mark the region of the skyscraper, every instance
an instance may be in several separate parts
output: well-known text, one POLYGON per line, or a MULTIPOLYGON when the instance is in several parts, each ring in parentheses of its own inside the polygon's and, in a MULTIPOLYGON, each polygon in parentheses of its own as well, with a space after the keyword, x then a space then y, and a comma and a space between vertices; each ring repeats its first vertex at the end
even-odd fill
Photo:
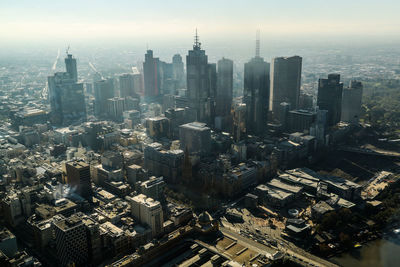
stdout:
POLYGON ((230 114, 231 107, 232 103, 233 85, 233 61, 229 59, 222 58, 222 59, 218 61, 217 81, 216 104, 216 116, 226 116, 230 114))
POLYGON ((244 65, 244 102, 246 105, 246 132, 249 134, 255 134, 260 135, 264 133, 266 129, 269 108, 270 82, 269 72, 270 74, 270 64, 264 61, 264 60, 259 54, 259 39, 256 40, 256 56, 244 65))
POLYGON ((77 78, 76 59, 72 57, 69 53, 65 61, 67 72, 58 72, 53 75, 48 77, 49 97, 51 109, 50 119, 53 124, 60 125, 67 125, 80 120, 86 120, 86 108, 83 83, 77 83, 77 78))
POLYGON ((95 102, 94 109, 96 116, 105 116, 107 112, 107 100, 114 97, 114 80, 110 78, 109 79, 103 80, 98 81, 94 82, 94 90, 95 102))
POLYGON ((77 71, 77 66, 76 59, 72 57, 72 55, 71 54, 67 54, 67 58, 65 58, 66 72, 67 70, 67 72, 73 80, 75 82, 77 82, 78 78, 77 71))
POLYGON ((160 63, 159 58, 154 58, 153 55, 153 51, 148 49, 145 55, 145 60, 143 64, 144 80, 145 97, 147 98, 147 99, 156 97, 160 95, 160 85, 161 81, 160 72, 160 63))
POLYGON ((328 117, 327 122, 328 126, 332 126, 339 122, 341 118, 342 101, 343 83, 340 82, 340 74, 329 74, 327 79, 319 79, 318 88, 318 92, 317 105, 319 109, 328 111, 328 117))
POLYGON ((73 162, 67 162, 65 165, 68 185, 74 190, 81 196, 86 198, 91 196, 92 194, 91 182, 90 169, 88 164, 82 161, 75 161, 73 162))
POLYGON ((184 66, 181 55, 179 54, 175 54, 172 59, 173 71, 173 78, 176 80, 178 89, 179 88, 184 88, 185 86, 184 66))
POLYGON ((210 123, 211 119, 211 109, 210 88, 211 84, 210 75, 214 72, 210 71, 210 66, 208 63, 208 58, 204 50, 201 49, 201 44, 198 39, 197 30, 196 31, 195 42, 193 46, 193 50, 189 50, 186 57, 187 73, 187 98, 188 96, 190 110, 192 111, 192 115, 193 119, 202 122, 210 123))
POLYGON ((363 91, 363 86, 361 82, 355 81, 351 81, 349 87, 343 90, 342 103, 342 109, 341 120, 345 122, 354 123, 358 123, 360 118, 361 112, 362 97, 363 91))
POLYGON ((129 73, 126 73, 119 76, 119 83, 120 93, 120 97, 124 97, 131 96, 133 97, 136 96, 135 90, 134 85, 135 87, 134 75, 129 73))
POLYGON ((270 108, 275 115, 279 110, 279 105, 283 102, 290 103, 292 109, 298 109, 300 91, 301 81, 302 58, 298 56, 293 56, 291 57, 277 57, 272 60, 271 71, 271 85, 270 108))

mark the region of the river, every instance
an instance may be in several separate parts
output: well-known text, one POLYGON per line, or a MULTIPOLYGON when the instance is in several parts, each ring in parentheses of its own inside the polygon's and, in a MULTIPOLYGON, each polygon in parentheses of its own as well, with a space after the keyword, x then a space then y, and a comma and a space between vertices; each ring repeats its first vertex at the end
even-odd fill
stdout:
POLYGON ((331 258, 330 261, 345 267, 349 266, 354 267, 400 267, 400 235, 393 237, 389 237, 369 242, 365 244, 359 249, 353 249, 352 251, 345 253, 339 255, 331 258))

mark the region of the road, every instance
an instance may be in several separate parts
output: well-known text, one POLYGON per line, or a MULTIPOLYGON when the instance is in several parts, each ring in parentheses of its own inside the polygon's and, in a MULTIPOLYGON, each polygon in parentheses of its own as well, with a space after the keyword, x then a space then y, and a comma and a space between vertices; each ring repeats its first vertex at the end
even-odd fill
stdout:
MULTIPOLYGON (((278 244, 278 250, 290 257, 295 261, 299 263, 304 266, 318 266, 334 267, 339 266, 328 261, 311 254, 299 248, 294 249, 289 247, 286 245, 282 246, 278 244)), ((270 247, 264 245, 243 236, 234 231, 224 227, 220 227, 220 231, 225 235, 244 243, 249 246, 256 251, 264 254, 267 252, 273 254, 275 250, 270 247)))

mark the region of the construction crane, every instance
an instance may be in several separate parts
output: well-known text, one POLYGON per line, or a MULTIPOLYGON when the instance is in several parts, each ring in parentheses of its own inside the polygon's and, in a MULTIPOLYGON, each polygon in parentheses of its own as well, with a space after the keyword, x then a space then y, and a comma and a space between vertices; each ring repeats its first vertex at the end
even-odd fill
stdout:
POLYGON ((103 75, 101 74, 91 62, 88 63, 92 70, 102 78, 100 79, 104 79, 103 75))

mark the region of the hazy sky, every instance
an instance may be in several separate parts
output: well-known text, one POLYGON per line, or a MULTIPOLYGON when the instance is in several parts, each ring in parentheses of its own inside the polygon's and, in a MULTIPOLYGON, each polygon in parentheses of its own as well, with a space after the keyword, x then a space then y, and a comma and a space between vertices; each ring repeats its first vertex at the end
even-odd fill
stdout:
POLYGON ((400 21, 399 16, 400 0, 381 0, 377 1, 367 0, 281 0, 277 1, 265 0, 163 0, 70 0, 66 1, 56 0, 0 0, 0 35, 3 42, 13 43, 22 41, 43 42, 58 42, 108 40, 120 41, 125 40, 155 41, 187 38, 192 36, 196 26, 202 38, 217 39, 237 39, 254 38, 254 33, 257 28, 261 29, 262 36, 277 36, 281 38, 323 38, 337 36, 355 36, 382 39, 398 38, 400 31, 400 21))

